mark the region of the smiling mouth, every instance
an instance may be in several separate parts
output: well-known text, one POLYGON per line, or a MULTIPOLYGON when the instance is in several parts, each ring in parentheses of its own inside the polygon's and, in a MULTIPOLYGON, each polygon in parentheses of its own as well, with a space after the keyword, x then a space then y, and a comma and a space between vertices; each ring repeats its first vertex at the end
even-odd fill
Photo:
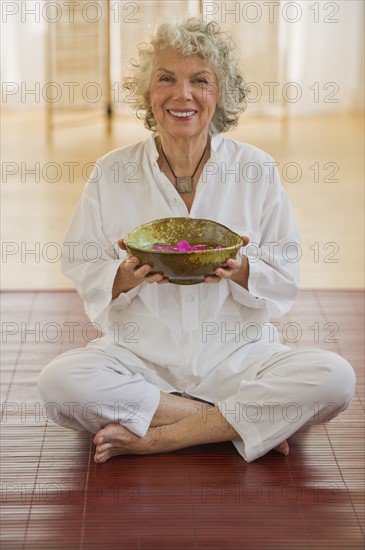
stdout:
POLYGON ((185 118, 190 117, 196 114, 197 111, 176 111, 169 109, 168 108, 168 112, 172 115, 179 118, 185 118))

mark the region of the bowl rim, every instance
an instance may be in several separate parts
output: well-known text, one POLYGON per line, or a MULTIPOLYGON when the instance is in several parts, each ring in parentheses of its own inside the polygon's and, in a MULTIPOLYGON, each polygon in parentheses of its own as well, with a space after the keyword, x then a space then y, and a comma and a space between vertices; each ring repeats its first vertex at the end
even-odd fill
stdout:
POLYGON ((180 256, 184 254, 208 253, 219 252, 236 249, 239 243, 224 247, 218 249, 196 250, 186 251, 182 252, 171 250, 157 250, 141 248, 137 246, 129 244, 127 238, 137 230, 155 223, 174 219, 181 220, 191 220, 199 222, 205 222, 207 221, 215 224, 229 231, 231 234, 236 236, 241 241, 239 248, 243 247, 242 237, 237 233, 225 225, 219 222, 205 218, 191 218, 188 216, 177 216, 173 217, 166 217, 157 219, 141 224, 128 233, 123 239, 126 246, 132 249, 142 252, 156 254, 176 254, 180 256))

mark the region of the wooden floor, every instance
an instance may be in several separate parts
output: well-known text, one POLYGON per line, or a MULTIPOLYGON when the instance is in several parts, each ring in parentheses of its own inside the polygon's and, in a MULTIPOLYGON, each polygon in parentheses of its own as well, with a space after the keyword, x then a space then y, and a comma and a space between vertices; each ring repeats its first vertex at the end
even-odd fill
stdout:
POLYGON ((290 439, 290 455, 285 457, 272 452, 250 464, 245 463, 230 443, 194 447, 165 455, 116 457, 104 464, 96 465, 92 462, 93 448, 90 435, 60 428, 47 419, 36 388, 37 374, 49 360, 64 350, 82 345, 94 336, 75 292, 8 292, 3 294, 3 397, 4 401, 2 427, 2 548, 6 550, 35 549, 106 550, 245 549, 249 550, 284 549, 361 549, 364 544, 364 452, 363 295, 360 291, 323 291, 310 290, 301 292, 293 309, 279 324, 291 346, 317 346, 338 352, 350 361, 356 370, 358 382, 356 396, 348 410, 332 422, 299 432, 290 439), (74 334, 70 330, 70 322, 77 323, 74 334))
MULTIPOLYGON (((145 139, 151 134, 133 117, 124 116, 116 119, 111 134, 106 134, 104 122, 90 115, 88 123, 57 123, 52 142, 47 138, 43 109, 31 111, 4 113, 2 117, 3 132, 6 137, 1 146, 3 172, 1 189, 2 203, 2 238, 3 242, 2 285, 7 290, 74 288, 73 283, 60 273, 60 249, 71 215, 82 192, 91 168, 98 158, 113 149, 145 139)), ((226 137, 249 143, 271 154, 277 163, 282 182, 291 199, 301 236, 301 284, 303 288, 364 288, 364 141, 364 117, 360 114, 346 114, 290 118, 286 124, 272 117, 260 117, 245 112, 236 130, 228 133, 226 137)))

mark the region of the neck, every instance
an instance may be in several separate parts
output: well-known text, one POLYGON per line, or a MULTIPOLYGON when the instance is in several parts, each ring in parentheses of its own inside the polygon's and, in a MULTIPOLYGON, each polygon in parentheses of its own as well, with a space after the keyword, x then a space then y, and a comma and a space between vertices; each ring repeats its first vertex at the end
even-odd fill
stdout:
MULTIPOLYGON (((158 150, 161 157, 161 146, 174 172, 178 176, 191 176, 195 169, 197 164, 203 153, 209 143, 209 139, 207 135, 201 137, 193 142, 191 140, 183 139, 178 139, 178 140, 163 136, 164 137, 158 136, 157 141, 158 150)), ((204 164, 204 159, 202 159, 202 164, 204 164)))

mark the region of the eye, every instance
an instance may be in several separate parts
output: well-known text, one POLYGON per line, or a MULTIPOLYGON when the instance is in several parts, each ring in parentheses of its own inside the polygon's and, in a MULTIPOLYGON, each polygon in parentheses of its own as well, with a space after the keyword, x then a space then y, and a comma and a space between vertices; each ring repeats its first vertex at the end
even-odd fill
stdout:
POLYGON ((208 84, 208 81, 203 77, 198 77, 193 81, 199 84, 208 84))
POLYGON ((168 75, 164 75, 159 78, 160 83, 161 82, 172 82, 173 80, 174 79, 170 76, 168 75))

